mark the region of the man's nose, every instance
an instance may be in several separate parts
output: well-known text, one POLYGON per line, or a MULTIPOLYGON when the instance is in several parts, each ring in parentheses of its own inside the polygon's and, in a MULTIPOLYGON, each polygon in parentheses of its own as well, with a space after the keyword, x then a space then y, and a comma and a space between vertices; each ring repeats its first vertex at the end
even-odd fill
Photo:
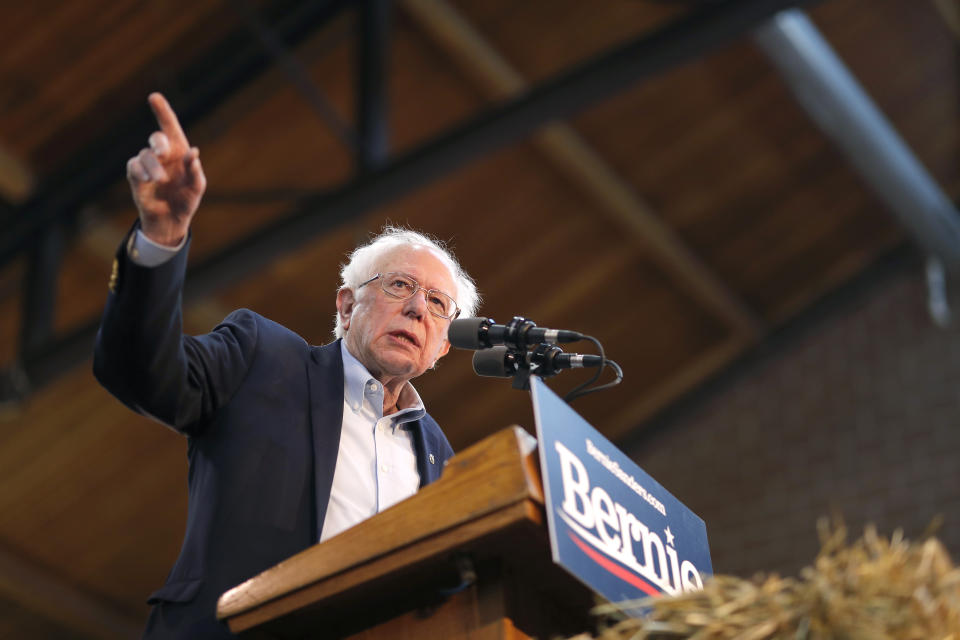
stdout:
POLYGON ((428 311, 427 302, 426 300, 427 292, 421 288, 416 291, 414 295, 404 301, 404 311, 408 313, 416 313, 417 317, 423 317, 428 311))

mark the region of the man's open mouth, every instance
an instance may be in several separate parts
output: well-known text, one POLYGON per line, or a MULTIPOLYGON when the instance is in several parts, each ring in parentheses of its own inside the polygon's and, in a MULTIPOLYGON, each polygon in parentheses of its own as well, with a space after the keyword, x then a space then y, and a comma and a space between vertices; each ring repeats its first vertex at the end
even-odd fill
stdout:
POLYGON ((409 343, 413 346, 418 347, 420 346, 418 339, 412 334, 408 332, 404 331, 392 331, 390 335, 409 343))

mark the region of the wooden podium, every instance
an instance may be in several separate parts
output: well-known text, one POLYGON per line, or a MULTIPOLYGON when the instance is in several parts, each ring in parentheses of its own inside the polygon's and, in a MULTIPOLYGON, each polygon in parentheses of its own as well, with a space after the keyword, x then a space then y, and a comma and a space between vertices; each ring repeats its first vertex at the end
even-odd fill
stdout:
POLYGON ((516 426, 494 434, 451 459, 441 478, 412 497, 321 544, 313 546, 221 595, 217 617, 226 621, 233 632, 249 638, 376 638, 406 639, 437 638, 506 639, 571 635, 592 628, 589 610, 594 601, 590 591, 551 561, 538 460, 532 437, 516 426))

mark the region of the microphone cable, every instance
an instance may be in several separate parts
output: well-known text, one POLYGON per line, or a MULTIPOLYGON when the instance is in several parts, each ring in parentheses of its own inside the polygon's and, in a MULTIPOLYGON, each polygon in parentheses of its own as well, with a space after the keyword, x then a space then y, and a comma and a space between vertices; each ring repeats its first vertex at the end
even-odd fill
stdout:
POLYGON ((597 339, 592 336, 583 334, 581 339, 591 341, 596 347, 599 352, 602 363, 593 376, 585 382, 579 385, 567 393, 564 397, 564 401, 568 403, 577 398, 618 385, 623 380, 623 373, 619 364, 612 360, 606 358, 602 344, 597 339), (611 367, 615 375, 614 380, 595 387, 587 388, 599 380, 605 367, 611 367))

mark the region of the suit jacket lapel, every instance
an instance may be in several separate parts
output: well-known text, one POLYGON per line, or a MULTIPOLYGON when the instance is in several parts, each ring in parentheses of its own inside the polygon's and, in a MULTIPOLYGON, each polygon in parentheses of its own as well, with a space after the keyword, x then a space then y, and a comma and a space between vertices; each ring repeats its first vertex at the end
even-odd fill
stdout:
POLYGON ((416 451, 417 467, 420 477, 420 488, 438 479, 442 470, 440 448, 433 435, 426 427, 425 421, 430 419, 425 417, 410 423, 416 451))
POLYGON ((329 500, 339 447, 342 424, 344 376, 340 340, 324 346, 311 348, 311 357, 307 364, 310 394, 310 411, 313 439, 316 517, 314 525, 315 539, 319 539, 329 500))

